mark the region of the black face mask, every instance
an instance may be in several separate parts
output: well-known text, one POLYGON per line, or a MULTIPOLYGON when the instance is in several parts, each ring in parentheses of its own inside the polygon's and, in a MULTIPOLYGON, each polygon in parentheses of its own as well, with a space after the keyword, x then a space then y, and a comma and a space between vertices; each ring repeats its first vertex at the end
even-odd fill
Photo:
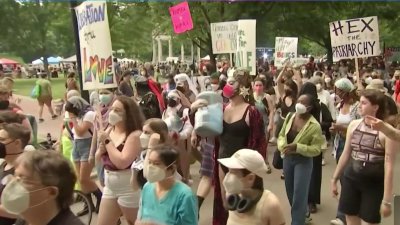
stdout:
POLYGON ((0 102, 0 110, 5 110, 9 108, 9 101, 7 100, 3 100, 1 101, 0 102))
POLYGON ((0 159, 4 159, 7 155, 17 155, 22 153, 23 152, 17 153, 7 154, 6 149, 6 145, 13 143, 15 140, 6 144, 0 142, 0 159))
POLYGON ((171 98, 170 97, 167 101, 168 106, 171 107, 176 107, 178 103, 177 102, 177 101, 171 98))

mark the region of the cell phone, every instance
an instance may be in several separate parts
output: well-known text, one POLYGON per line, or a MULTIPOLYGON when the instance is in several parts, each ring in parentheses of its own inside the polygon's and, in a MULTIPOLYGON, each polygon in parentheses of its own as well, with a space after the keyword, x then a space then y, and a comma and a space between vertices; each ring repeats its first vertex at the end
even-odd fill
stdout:
POLYGON ((177 86, 176 89, 181 92, 184 93, 185 91, 184 87, 180 86, 177 86))

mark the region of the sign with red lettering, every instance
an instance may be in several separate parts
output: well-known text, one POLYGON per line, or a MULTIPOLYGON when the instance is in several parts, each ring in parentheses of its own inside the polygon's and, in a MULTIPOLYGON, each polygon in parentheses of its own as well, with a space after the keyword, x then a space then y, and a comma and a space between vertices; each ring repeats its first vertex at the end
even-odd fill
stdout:
POLYGON ((333 57, 333 61, 336 62, 342 59, 351 59, 365 57, 377 56, 381 54, 380 47, 379 37, 378 18, 375 16, 371 17, 368 17, 353 19, 344 20, 331 22, 329 25, 333 57))
POLYGON ((238 22, 239 21, 233 21, 229 22, 211 23, 211 34, 213 53, 216 54, 232 53, 236 53, 237 45, 238 22))
POLYGON ((287 60, 290 61, 293 59, 297 58, 298 38, 296 37, 276 37, 275 48, 275 66, 280 67, 282 67, 287 60))
POLYGON ((188 2, 183 2, 169 8, 169 10, 171 17, 172 23, 174 28, 174 32, 178 34, 183 33, 192 29, 193 29, 193 23, 189 7, 188 2))

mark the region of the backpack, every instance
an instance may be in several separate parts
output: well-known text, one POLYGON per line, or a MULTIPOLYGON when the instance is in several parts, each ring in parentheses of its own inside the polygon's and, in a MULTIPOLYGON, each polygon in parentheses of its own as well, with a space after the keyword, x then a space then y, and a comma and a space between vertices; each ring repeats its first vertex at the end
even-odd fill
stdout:
POLYGON ((146 119, 155 118, 161 118, 161 114, 158 100, 155 94, 151 92, 149 92, 144 95, 139 103, 139 107, 141 108, 144 115, 146 119))
POLYGON ((37 82, 31 92, 31 96, 32 98, 36 98, 36 99, 40 96, 41 92, 41 87, 37 82))

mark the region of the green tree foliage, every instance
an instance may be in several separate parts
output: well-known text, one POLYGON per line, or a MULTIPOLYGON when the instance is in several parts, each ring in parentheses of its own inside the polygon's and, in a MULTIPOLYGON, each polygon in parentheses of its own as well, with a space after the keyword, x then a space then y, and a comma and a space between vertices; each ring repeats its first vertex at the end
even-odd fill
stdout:
MULTIPOLYGON (((327 52, 331 56, 331 51, 329 31, 329 22, 338 20, 368 16, 378 16, 379 20, 381 45, 396 46, 400 40, 400 32, 397 26, 400 21, 399 11, 400 3, 394 2, 235 2, 206 2, 202 1, 194 2, 190 1, 189 5, 195 29, 178 35, 174 34, 168 8, 180 2, 107 2, 111 37, 114 50, 125 49, 125 57, 136 58, 147 61, 152 59, 152 36, 157 35, 171 35, 173 39, 174 54, 179 52, 181 43, 188 47, 192 44, 201 48, 203 55, 213 56, 211 42, 210 23, 236 20, 241 19, 257 19, 257 47, 273 47, 277 36, 290 36, 299 37, 299 53, 323 54, 327 52)), ((75 51, 70 6, 68 2, 50 2, 50 0, 35 0, 18 4, 15 0, 2 0, 0 6, 0 26, 2 30, 0 34, 0 52, 12 53, 22 57, 27 61, 41 57, 46 57, 52 55, 71 56, 75 51)))

